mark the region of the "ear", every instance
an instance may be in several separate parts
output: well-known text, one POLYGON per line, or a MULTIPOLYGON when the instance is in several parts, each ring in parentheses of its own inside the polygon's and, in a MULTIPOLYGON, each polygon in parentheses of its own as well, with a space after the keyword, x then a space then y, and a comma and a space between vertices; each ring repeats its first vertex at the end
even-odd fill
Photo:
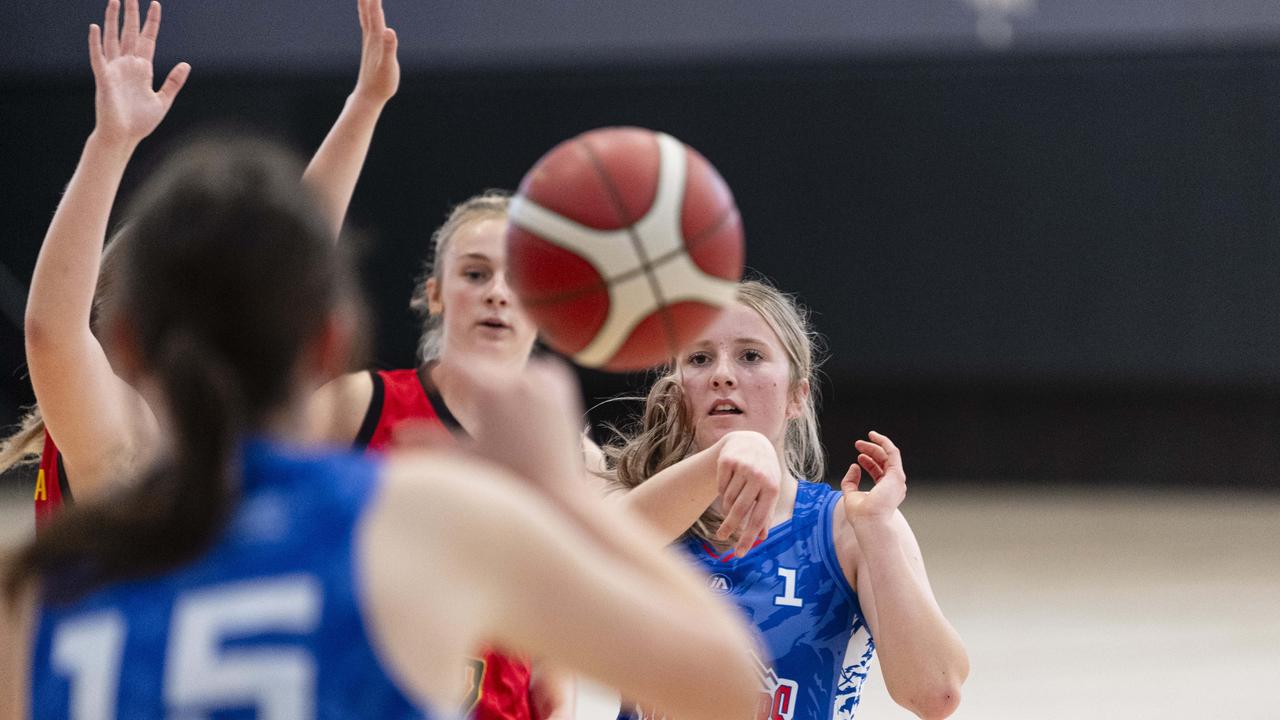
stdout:
POLYGON ((443 311, 443 305, 440 284, 435 276, 431 276, 426 281, 424 288, 424 294, 426 298, 429 314, 433 316, 439 316, 443 311))
POLYGON ((795 385, 792 391, 788 402, 786 416, 788 420, 798 419, 803 415, 803 411, 811 391, 809 378, 804 378, 795 385))

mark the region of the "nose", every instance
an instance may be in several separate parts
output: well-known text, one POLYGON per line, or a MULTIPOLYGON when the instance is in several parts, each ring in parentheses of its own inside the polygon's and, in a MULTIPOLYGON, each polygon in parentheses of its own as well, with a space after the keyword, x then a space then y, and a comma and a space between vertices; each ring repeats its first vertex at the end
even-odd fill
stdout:
POLYGON ((512 291, 505 279, 505 273, 499 272, 494 274, 493 282, 491 283, 485 296, 485 302, 487 306, 506 307, 511 303, 512 291))
POLYGON ((711 381, 713 388, 731 388, 735 387, 736 381, 733 371, 732 364, 726 356, 722 355, 716 362, 711 377, 711 381))

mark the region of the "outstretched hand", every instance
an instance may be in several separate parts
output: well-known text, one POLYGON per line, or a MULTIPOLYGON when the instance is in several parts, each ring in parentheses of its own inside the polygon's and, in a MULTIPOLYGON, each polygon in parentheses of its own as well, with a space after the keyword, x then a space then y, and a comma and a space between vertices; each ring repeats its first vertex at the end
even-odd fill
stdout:
POLYGON ((400 77, 400 70, 396 53, 398 44, 396 32, 387 26, 381 0, 357 0, 362 36, 362 53, 359 74, 354 94, 358 97, 378 103, 384 103, 397 93, 400 77))
POLYGON ((579 434, 583 415, 578 384, 570 368, 561 361, 550 359, 533 359, 523 368, 514 368, 496 361, 472 357, 464 364, 439 363, 435 369, 437 379, 465 389, 475 427, 469 427, 475 440, 474 449, 480 454, 505 466, 533 482, 544 491, 557 491, 566 487, 575 488, 584 471, 579 434))
POLYGON ((160 22, 161 8, 159 2, 151 1, 144 25, 141 25, 138 0, 125 0, 123 27, 119 23, 120 0, 109 0, 105 11, 104 26, 90 25, 89 56, 95 79, 96 133, 109 140, 135 144, 150 134, 164 118, 189 75, 190 67, 186 62, 179 63, 171 70, 159 91, 153 90, 153 60, 160 22))
POLYGON ((852 464, 841 482, 846 516, 851 523, 860 518, 891 517, 906 497, 906 478, 900 451, 887 436, 874 431, 868 434, 869 440, 857 440, 854 445, 859 452, 856 463, 852 464), (870 492, 858 491, 862 470, 870 474, 875 484, 870 492))

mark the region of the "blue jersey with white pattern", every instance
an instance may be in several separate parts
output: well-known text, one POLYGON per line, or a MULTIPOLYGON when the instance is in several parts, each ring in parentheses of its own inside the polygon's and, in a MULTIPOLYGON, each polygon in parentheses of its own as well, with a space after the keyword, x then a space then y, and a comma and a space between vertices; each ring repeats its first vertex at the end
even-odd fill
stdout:
POLYGON ((212 549, 195 562, 163 576, 112 585, 66 606, 43 606, 34 650, 31 704, 33 717, 96 720, 147 718, 294 720, 369 717, 384 719, 429 718, 395 686, 371 646, 361 608, 353 543, 355 525, 380 486, 377 461, 344 454, 304 455, 262 442, 249 442, 244 449, 242 497, 227 528, 212 549))
POLYGON ((720 553, 700 539, 688 537, 680 545, 709 572, 711 588, 734 599, 758 630, 773 661, 764 663, 765 692, 759 717, 774 720, 852 720, 874 652, 874 645, 856 596, 841 570, 832 534, 833 512, 842 493, 824 484, 801 481, 798 487, 792 519, 770 530, 769 537, 740 559, 720 553))

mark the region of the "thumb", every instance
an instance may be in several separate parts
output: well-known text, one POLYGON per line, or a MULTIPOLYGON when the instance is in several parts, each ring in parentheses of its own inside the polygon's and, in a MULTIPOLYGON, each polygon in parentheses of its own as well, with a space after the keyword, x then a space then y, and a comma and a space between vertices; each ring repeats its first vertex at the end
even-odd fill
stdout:
POLYGON ((177 95, 184 85, 190 73, 191 67, 187 62, 179 62, 170 72, 158 93, 162 102, 165 113, 171 107, 177 95))
POLYGON ((860 481, 861 477, 861 468, 855 461, 850 467, 841 481, 841 490, 846 495, 859 492, 860 481))

